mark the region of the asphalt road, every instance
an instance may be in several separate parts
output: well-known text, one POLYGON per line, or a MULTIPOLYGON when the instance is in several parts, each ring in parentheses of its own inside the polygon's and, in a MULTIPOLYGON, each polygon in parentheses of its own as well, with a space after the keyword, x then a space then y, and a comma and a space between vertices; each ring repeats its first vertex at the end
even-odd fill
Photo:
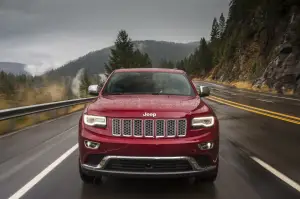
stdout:
MULTIPOLYGON (((92 185, 83 185, 78 174, 77 125, 80 113, 76 113, 52 121, 28 128, 16 133, 0 138, 0 198, 5 199, 14 195, 11 199, 19 198, 15 194, 21 194, 23 199, 61 199, 71 198, 76 199, 90 199, 99 198, 103 199, 150 198, 182 198, 191 199, 195 198, 214 199, 290 199, 300 198, 300 189, 296 190, 300 183, 300 160, 299 156, 300 146, 300 125, 244 110, 209 99, 204 100, 214 109, 220 121, 221 131, 220 162, 219 175, 214 185, 193 185, 189 180, 153 180, 104 178, 102 184, 92 185), (273 172, 272 168, 278 170, 273 172)), ((212 92, 212 96, 258 107, 269 110, 297 116, 300 114, 299 107, 300 101, 264 96, 263 99, 275 101, 274 103, 259 101, 252 95, 229 89, 223 87, 221 92, 212 92)))

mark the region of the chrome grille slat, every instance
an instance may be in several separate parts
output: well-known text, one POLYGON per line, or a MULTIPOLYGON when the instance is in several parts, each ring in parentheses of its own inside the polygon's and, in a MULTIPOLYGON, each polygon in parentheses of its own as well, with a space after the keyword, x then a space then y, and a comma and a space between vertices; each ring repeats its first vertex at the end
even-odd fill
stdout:
POLYGON ((122 123, 121 125, 121 120, 117 119, 112 119, 112 135, 117 136, 121 136, 121 127, 122 123))
POLYGON ((175 137, 176 135, 176 128, 177 130, 176 125, 176 120, 167 120, 167 127, 166 131, 167 133, 167 137, 175 137))
POLYGON ((156 120, 156 137, 163 137, 165 136, 164 131, 165 133, 165 121, 163 120, 156 120))
POLYGON ((147 137, 154 137, 154 121, 152 120, 144 120, 144 136, 147 137))
POLYGON ((178 120, 177 123, 178 121, 177 128, 178 128, 177 131, 178 131, 177 134, 179 137, 183 137, 186 136, 187 124, 186 120, 178 120))
POLYGON ((123 121, 123 136, 127 137, 132 136, 132 120, 126 119, 124 120, 123 121))
POLYGON ((135 137, 158 138, 165 138, 182 137, 186 136, 187 127, 187 123, 186 119, 132 119, 128 118, 124 119, 118 118, 112 118, 111 122, 112 128, 112 135, 114 136, 135 137))
POLYGON ((142 124, 142 120, 140 120, 134 119, 136 120, 132 120, 134 121, 133 130, 134 131, 133 135, 136 137, 142 137, 143 135, 142 130, 143 126, 142 124))

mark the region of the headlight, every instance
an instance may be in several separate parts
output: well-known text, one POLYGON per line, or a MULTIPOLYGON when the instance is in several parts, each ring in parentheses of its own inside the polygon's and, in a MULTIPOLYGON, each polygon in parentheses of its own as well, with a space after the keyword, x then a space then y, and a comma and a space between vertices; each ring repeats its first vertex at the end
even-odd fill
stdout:
POLYGON ((106 126, 106 117, 101 116, 85 115, 84 116, 84 123, 89 126, 102 126, 102 127, 106 126))
POLYGON ((214 117, 212 116, 208 116, 210 117, 196 117, 192 119, 192 126, 195 127, 212 127, 214 125, 215 121, 214 117))

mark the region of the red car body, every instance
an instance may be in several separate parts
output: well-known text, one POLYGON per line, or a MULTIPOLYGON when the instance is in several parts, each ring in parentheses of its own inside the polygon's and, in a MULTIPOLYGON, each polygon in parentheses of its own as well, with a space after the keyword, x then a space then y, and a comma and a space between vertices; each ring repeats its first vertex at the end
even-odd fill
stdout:
MULTIPOLYGON (((102 90, 110 80, 110 76, 98 94, 97 99, 86 107, 79 121, 78 137, 79 149, 79 166, 81 176, 84 182, 90 182, 94 177, 98 176, 107 175, 153 177, 194 177, 214 181, 217 175, 218 167, 219 141, 219 124, 216 116, 211 108, 201 99, 196 88, 189 78, 189 82, 197 96, 157 95, 102 95, 102 90), (101 127, 86 125, 83 118, 85 114, 88 115, 106 117, 106 125, 101 127), (192 118, 213 117, 214 121, 213 125, 209 127, 194 128, 191 124, 192 118), (212 143, 213 147, 201 148, 201 144, 206 147, 207 143, 212 143), (146 137, 146 132, 154 132, 150 134, 146 137), (95 144, 99 144, 94 149, 95 144), (91 143, 91 147, 87 147, 91 143)), ((147 71, 156 72, 179 73, 186 76, 185 71, 170 69, 152 69, 120 69, 113 72, 114 73, 147 71)))

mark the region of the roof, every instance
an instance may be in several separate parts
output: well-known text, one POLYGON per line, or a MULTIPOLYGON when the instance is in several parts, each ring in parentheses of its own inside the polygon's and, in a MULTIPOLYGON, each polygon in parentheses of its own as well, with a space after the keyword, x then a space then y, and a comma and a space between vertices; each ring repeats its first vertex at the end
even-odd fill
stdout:
POLYGON ((113 72, 161 72, 178 73, 186 73, 182 70, 175 69, 163 68, 123 68, 121 69, 117 69, 113 72))

